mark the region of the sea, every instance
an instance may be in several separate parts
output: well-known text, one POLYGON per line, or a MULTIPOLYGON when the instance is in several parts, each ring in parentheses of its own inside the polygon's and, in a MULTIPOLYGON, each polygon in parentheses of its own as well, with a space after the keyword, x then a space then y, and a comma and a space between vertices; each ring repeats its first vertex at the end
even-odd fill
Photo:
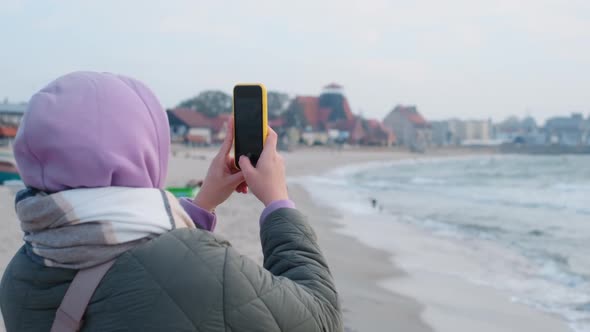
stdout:
POLYGON ((420 158, 411 160, 371 163, 340 168, 320 176, 310 176, 297 179, 316 199, 348 215, 357 215, 363 218, 346 218, 352 235, 356 234, 362 242, 396 253, 401 249, 389 226, 399 224, 419 230, 431 245, 419 247, 419 252, 404 263, 409 268, 419 266, 435 269, 480 285, 486 285, 510 294, 511 299, 559 316, 576 332, 590 332, 590 156, 552 156, 491 155, 436 159, 420 158), (432 257, 440 257, 445 255, 451 263, 460 255, 470 264, 450 265, 432 264, 432 257))

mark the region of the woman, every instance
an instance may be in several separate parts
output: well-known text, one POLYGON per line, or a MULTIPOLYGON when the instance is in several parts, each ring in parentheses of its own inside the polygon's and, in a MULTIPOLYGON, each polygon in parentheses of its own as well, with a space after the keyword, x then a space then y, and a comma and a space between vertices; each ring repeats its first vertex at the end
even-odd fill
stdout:
POLYGON ((83 306, 83 331, 331 331, 342 330, 341 315, 333 279, 310 226, 288 198, 283 161, 276 151, 277 136, 271 129, 256 169, 244 156, 239 161, 242 172, 232 172, 229 154, 233 138, 230 130, 219 152, 212 162, 200 192, 194 200, 177 200, 162 189, 166 177, 170 143, 167 117, 153 93, 141 83, 131 78, 106 73, 76 72, 57 79, 32 97, 14 144, 14 152, 21 175, 28 189, 17 195, 16 209, 24 234, 25 245, 18 251, 5 271, 0 288, 0 304, 7 331, 49 331, 55 319, 57 310, 78 271, 89 271, 98 266, 107 266, 107 272, 91 295, 88 307, 83 306), (260 219, 260 235, 264 258, 264 268, 236 252, 227 241, 212 233, 216 222, 214 209, 228 198, 234 190, 245 192, 243 182, 266 207, 260 219))

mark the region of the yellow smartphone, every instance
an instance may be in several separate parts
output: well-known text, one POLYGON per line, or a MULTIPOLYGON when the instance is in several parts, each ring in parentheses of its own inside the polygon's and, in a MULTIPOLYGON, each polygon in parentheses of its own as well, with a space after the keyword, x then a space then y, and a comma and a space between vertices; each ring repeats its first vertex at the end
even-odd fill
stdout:
POLYGON ((267 92, 264 84, 239 84, 234 87, 233 93, 234 145, 235 166, 239 169, 238 159, 243 155, 247 156, 250 160, 253 166, 256 166, 257 162, 261 155, 266 138, 268 125, 267 114, 267 92))

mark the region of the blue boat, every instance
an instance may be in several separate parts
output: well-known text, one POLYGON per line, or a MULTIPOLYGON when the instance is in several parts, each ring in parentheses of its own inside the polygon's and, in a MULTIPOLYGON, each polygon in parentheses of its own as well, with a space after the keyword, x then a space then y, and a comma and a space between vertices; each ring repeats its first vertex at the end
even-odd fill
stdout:
POLYGON ((5 181, 12 180, 20 180, 21 178, 16 167, 15 161, 11 158, 0 156, 0 184, 4 184, 5 181))

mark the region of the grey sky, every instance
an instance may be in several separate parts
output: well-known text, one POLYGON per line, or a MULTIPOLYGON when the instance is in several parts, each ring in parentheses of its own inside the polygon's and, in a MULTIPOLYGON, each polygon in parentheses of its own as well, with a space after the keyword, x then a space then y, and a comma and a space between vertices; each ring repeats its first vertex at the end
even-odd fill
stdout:
POLYGON ((567 114, 574 111, 590 114, 590 0, 502 0, 486 1, 464 0, 415 0, 381 1, 377 0, 220 1, 132 1, 112 0, 90 1, 0 0, 0 98, 7 97, 11 100, 26 100, 35 91, 61 74, 80 69, 117 72, 141 79, 153 89, 167 108, 204 89, 222 89, 229 93, 235 82, 258 81, 265 83, 269 89, 285 91, 291 94, 318 94, 323 85, 334 81, 344 85, 353 110, 380 119, 397 103, 416 104, 428 119, 453 117, 501 119, 511 114, 522 116, 528 113, 540 119, 555 114, 567 114))

